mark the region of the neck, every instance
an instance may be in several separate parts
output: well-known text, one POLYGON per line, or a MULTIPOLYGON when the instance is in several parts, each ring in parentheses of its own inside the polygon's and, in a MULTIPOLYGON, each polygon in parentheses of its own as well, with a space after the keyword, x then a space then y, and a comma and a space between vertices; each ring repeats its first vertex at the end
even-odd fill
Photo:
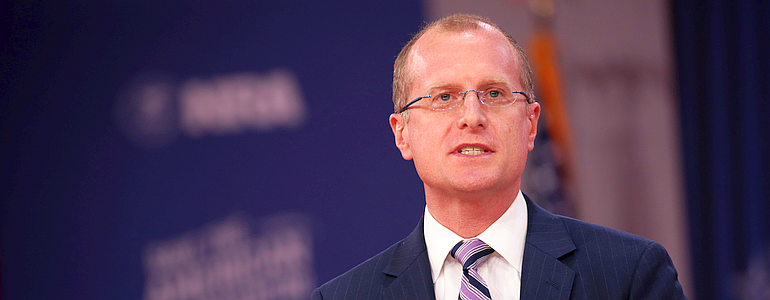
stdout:
POLYGON ((493 223, 501 217, 514 201, 518 193, 518 188, 502 193, 491 194, 479 194, 475 193, 444 195, 435 192, 431 190, 426 185, 426 203, 431 215, 442 225, 449 229, 461 237, 466 239, 475 237, 482 233, 493 223))

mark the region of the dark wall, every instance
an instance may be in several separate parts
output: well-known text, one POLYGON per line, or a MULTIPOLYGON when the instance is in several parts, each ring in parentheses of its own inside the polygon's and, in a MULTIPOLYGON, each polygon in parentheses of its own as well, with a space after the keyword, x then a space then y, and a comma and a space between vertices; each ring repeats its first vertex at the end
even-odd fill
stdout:
POLYGON ((770 158, 770 118, 770 47, 770 2, 753 0, 729 1, 714 0, 710 1, 672 1, 682 131, 693 271, 697 299, 767 299, 770 295, 770 218, 770 158))

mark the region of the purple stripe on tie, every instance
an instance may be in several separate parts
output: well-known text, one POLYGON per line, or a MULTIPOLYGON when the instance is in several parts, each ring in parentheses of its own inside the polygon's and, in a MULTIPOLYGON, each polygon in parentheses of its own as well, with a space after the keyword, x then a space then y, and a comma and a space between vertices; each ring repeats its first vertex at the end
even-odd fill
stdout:
POLYGON ((459 300, 479 300, 492 299, 486 283, 478 273, 477 268, 480 264, 484 262, 494 250, 479 239, 474 239, 456 244, 450 253, 452 257, 458 260, 463 266, 463 275, 460 288, 459 300))

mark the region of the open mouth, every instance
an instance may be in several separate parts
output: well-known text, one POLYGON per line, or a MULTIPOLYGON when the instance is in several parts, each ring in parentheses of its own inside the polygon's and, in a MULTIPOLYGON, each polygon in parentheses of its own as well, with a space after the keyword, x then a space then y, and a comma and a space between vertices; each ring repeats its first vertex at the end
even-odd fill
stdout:
POLYGON ((478 155, 489 152, 489 151, 483 148, 474 146, 467 146, 459 149, 457 152, 461 154, 468 155, 478 155))

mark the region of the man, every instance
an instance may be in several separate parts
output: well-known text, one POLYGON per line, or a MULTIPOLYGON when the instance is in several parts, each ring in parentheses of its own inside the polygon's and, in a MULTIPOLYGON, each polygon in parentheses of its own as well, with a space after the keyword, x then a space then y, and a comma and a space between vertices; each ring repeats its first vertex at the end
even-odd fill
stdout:
POLYGON ((468 15, 453 15, 429 24, 403 48, 395 62, 393 96, 396 111, 389 119, 398 147, 404 159, 414 161, 417 172, 424 184, 426 209, 423 219, 408 237, 367 261, 318 288, 313 294, 314 299, 472 299, 682 299, 684 295, 671 260, 663 247, 653 241, 611 229, 551 214, 536 205, 519 191, 528 152, 533 149, 541 107, 534 98, 530 67, 522 50, 512 38, 486 19, 468 15))

